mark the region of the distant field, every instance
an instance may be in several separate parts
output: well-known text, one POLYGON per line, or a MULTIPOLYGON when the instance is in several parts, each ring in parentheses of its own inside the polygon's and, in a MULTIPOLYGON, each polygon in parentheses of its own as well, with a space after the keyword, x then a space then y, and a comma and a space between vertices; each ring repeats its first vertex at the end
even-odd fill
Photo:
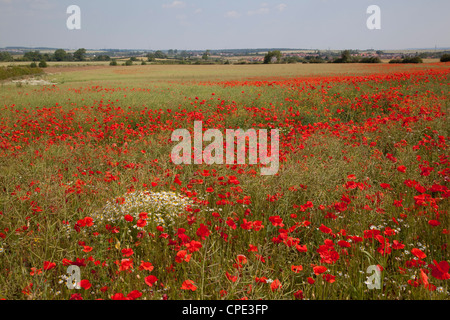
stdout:
POLYGON ((114 82, 125 83, 129 85, 141 85, 149 82, 168 81, 212 81, 254 79, 273 79, 305 77, 352 75, 362 75, 384 73, 390 73, 441 68, 446 65, 439 63, 426 63, 417 65, 409 64, 310 64, 255 65, 207 65, 203 66, 193 65, 148 65, 144 66, 138 65, 126 67, 122 66, 112 67, 108 65, 92 65, 79 68, 75 66, 61 67, 52 67, 45 69, 49 77, 58 82, 70 83, 75 82, 93 82, 100 81, 104 84, 114 82))
MULTIPOLYGON (((47 63, 49 67, 71 67, 92 66, 105 66, 109 65, 109 62, 98 61, 74 62, 63 62, 49 61, 47 63)), ((0 62, 0 67, 3 66, 17 65, 22 66, 28 66, 32 63, 30 62, 0 62)), ((35 62, 38 63, 40 62, 35 62)))
MULTIPOLYGON (((267 78, 282 78, 343 75, 360 75, 374 73, 397 72, 403 72, 407 70, 421 70, 429 68, 438 68, 442 66, 437 59, 425 59, 423 64, 416 65, 410 64, 388 64, 388 59, 382 64, 303 64, 259 65, 185 65, 151 65, 141 66, 138 61, 132 66, 125 67, 121 66, 111 67, 108 62, 48 62, 48 68, 44 71, 58 81, 70 82, 85 81, 105 81, 128 80, 134 83, 141 81, 156 81, 165 80, 175 81, 193 80, 210 81, 234 79, 267 78)), ((17 65, 29 65, 29 62, 16 62, 12 63, 0 62, 0 66, 17 65)), ((118 60, 119 64, 124 61, 118 60)))

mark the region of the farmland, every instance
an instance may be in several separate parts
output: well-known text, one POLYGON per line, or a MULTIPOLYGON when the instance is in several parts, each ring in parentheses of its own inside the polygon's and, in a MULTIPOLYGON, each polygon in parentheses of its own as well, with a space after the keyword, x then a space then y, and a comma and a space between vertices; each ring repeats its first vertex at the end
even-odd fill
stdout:
POLYGON ((0 89, 0 297, 13 300, 32 299, 64 300, 73 299, 205 300, 260 299, 445 300, 449 299, 449 137, 449 63, 426 63, 421 65, 357 64, 166 66, 157 65, 117 67, 107 65, 58 67, 50 65, 43 79, 55 84, 42 86, 16 85, 4 82, 0 89), (202 121, 204 129, 278 129, 280 133, 280 170, 275 176, 260 176, 260 165, 175 165, 171 160, 171 133, 178 128, 192 130, 195 121, 202 121), (71 290, 66 285, 69 265, 80 268, 80 288, 71 290), (381 274, 380 289, 369 289, 369 266, 376 266, 381 274))

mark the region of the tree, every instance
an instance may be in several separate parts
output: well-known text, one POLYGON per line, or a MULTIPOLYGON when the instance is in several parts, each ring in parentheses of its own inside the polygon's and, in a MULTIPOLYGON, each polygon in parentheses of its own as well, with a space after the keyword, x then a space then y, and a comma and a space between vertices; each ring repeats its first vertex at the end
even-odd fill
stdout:
POLYGON ((280 51, 278 50, 274 50, 276 51, 269 51, 266 55, 264 59, 264 64, 278 63, 281 62, 282 55, 280 51))
POLYGON ((94 60, 97 61, 109 61, 111 60, 110 56, 106 55, 99 55, 95 57, 94 60))
POLYGON ((382 63, 381 59, 378 57, 366 57, 364 58, 363 58, 358 62, 363 63, 382 63))
POLYGON ((48 65, 47 64, 45 60, 41 60, 43 61, 40 61, 39 66, 41 68, 47 68, 48 65))
POLYGON ((180 56, 184 59, 189 57, 189 53, 187 51, 183 50, 180 54, 180 56))
POLYGON ((352 58, 351 59, 351 54, 349 50, 344 50, 341 54, 342 63, 346 63, 350 62, 352 58))
POLYGON ((73 55, 75 60, 78 61, 84 61, 85 59, 86 53, 86 49, 82 48, 78 49, 73 55))
POLYGON ((54 53, 53 58, 54 56, 54 60, 59 61, 66 61, 67 57, 67 52, 65 50, 61 49, 57 49, 54 53))
POLYGON ((450 60, 450 54, 446 54, 442 55, 442 56, 440 60, 442 62, 449 62, 450 60))
POLYGON ((208 59, 210 55, 210 50, 206 50, 203 55, 202 58, 204 60, 208 60, 208 59))
POLYGON ((403 59, 402 62, 403 63, 414 63, 416 64, 423 63, 422 57, 421 59, 419 56, 414 56, 416 57, 408 57, 403 59))
POLYGON ((25 61, 38 61, 42 60, 42 54, 38 51, 29 51, 24 54, 23 59, 25 61))
POLYGON ((157 59, 166 59, 167 57, 163 52, 158 50, 159 51, 157 51, 154 53, 154 57, 157 59))
POLYGON ((12 56, 9 52, 0 52, 0 61, 9 62, 14 60, 12 56))
POLYGON ((351 52, 350 50, 345 50, 341 52, 341 57, 332 61, 335 63, 349 63, 356 62, 356 61, 352 59, 351 52))

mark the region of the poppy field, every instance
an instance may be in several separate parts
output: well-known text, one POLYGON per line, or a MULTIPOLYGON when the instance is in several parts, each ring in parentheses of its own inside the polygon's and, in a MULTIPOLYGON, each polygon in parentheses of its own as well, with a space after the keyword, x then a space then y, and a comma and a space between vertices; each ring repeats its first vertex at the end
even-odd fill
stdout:
POLYGON ((199 300, 328 300, 448 300, 450 296, 449 139, 449 63, 413 67, 367 66, 357 72, 305 75, 245 76, 247 66, 240 66, 243 76, 234 78, 229 74, 220 81, 220 69, 212 77, 191 78, 187 76, 131 80, 130 70, 140 70, 136 76, 151 74, 152 67, 129 69, 119 66, 114 79, 107 75, 100 80, 83 81, 68 74, 58 76, 61 81, 45 86, 1 86, 0 94, 0 298, 11 300, 199 300), (260 176, 261 164, 177 165, 171 161, 172 131, 179 129, 193 130, 195 121, 203 121, 203 129, 279 129, 279 172, 272 176, 260 176), (375 266, 380 275, 379 288, 372 288, 370 266, 375 266), (79 280, 67 271, 71 265, 79 268, 79 280))

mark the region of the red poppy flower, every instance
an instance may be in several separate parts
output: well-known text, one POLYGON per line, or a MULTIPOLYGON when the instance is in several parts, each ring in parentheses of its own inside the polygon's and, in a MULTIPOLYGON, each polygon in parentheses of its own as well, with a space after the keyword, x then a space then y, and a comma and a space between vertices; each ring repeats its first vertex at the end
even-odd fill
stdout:
POLYGON ((185 244, 185 245, 189 252, 193 253, 194 252, 199 251, 200 248, 202 248, 202 244, 200 242, 193 240, 190 242, 185 244))
POLYGON ((139 214, 139 218, 142 219, 148 219, 148 213, 146 212, 142 212, 140 213, 139 214))
POLYGON ((380 186, 381 188, 386 189, 392 189, 390 185, 390 184, 385 183, 381 183, 380 186))
POLYGON ((177 175, 174 180, 174 184, 175 183, 181 186, 182 183, 180 179, 179 180, 179 175, 177 175))
POLYGON ((406 167, 402 165, 402 166, 397 167, 397 170, 400 172, 405 173, 406 171, 406 167))
POLYGON ((270 218, 269 216, 269 221, 271 222, 273 226, 278 227, 276 226, 280 227, 282 227, 285 225, 281 222, 283 222, 283 219, 279 216, 271 216, 270 218))
POLYGON ((396 250, 404 249, 405 247, 406 246, 402 243, 396 240, 393 240, 392 248, 396 250))
POLYGON ((262 225, 262 221, 253 221, 253 225, 252 226, 254 231, 259 231, 264 228, 264 225, 262 225))
POLYGON ((345 248, 350 248, 351 246, 352 245, 348 242, 343 240, 340 240, 338 243, 339 246, 345 248))
POLYGON ((45 261, 43 267, 44 271, 47 271, 52 269, 56 267, 56 263, 51 262, 49 261, 45 261))
POLYGON ((327 227, 326 226, 322 224, 319 228, 320 231, 326 234, 328 234, 332 233, 332 229, 327 227))
POLYGON ((152 287, 154 283, 155 284, 158 280, 157 277, 153 276, 155 275, 150 275, 145 278, 145 282, 148 286, 152 287))
POLYGON ((300 265, 296 266, 292 265, 291 268, 291 269, 294 273, 298 273, 303 270, 303 267, 300 265))
POLYGON ((146 226, 147 225, 147 221, 143 219, 139 219, 137 222, 137 227, 142 228, 146 226))
POLYGON ((197 288, 192 280, 185 280, 182 284, 181 288, 179 289, 183 290, 187 290, 196 291, 197 289, 197 288))
POLYGON ((267 283, 267 279, 268 280, 266 277, 260 277, 262 278, 255 277, 255 282, 258 283, 267 283))
POLYGON ((237 276, 233 276, 227 271, 225 275, 226 275, 227 279, 231 281, 232 282, 236 282, 238 277, 237 276))
POLYGON ((316 275, 319 275, 327 271, 328 269, 326 267, 322 266, 315 266, 314 268, 313 266, 313 270, 316 275))
POLYGON ((134 253, 133 249, 129 248, 125 248, 121 250, 121 251, 123 255, 123 257, 130 257, 134 253))
POLYGON ((251 230, 253 226, 253 222, 251 221, 246 221, 248 220, 244 218, 243 221, 244 222, 240 225, 242 229, 247 230, 251 230))
POLYGON ((155 267, 151 264, 153 263, 141 261, 141 265, 139 266, 139 270, 143 270, 152 271, 154 268, 155 267))
POLYGON ((133 260, 131 259, 122 259, 121 262, 119 269, 121 271, 125 271, 131 268, 132 270, 133 268, 133 260))
POLYGON ((127 298, 121 293, 117 293, 115 294, 110 298, 113 300, 128 300, 128 298, 127 298))
POLYGON ((242 264, 246 264, 247 262, 247 257, 244 255, 237 255, 237 260, 236 258, 237 263, 242 264))
POLYGON ((427 257, 426 254, 419 249, 415 248, 414 247, 411 251, 412 254, 421 260, 426 258, 427 257))
POLYGON ((429 263, 428 267, 432 270, 431 275, 435 278, 441 280, 446 280, 450 279, 450 273, 449 275, 450 266, 448 262, 446 261, 442 261, 438 264, 436 260, 433 260, 434 265, 429 263))
POLYGON ((76 293, 74 295, 73 293, 69 299, 70 300, 83 300, 82 296, 80 295, 82 294, 76 293))
POLYGON ((235 230, 237 227, 234 221, 234 220, 229 217, 226 222, 226 223, 231 229, 235 230))
POLYGON ((440 225, 440 222, 436 220, 431 220, 427 222, 429 223, 428 224, 432 226, 432 227, 436 227, 440 225))
POLYGON ((176 254, 175 261, 178 263, 182 263, 183 261, 188 262, 190 261, 192 255, 191 254, 187 254, 187 251, 185 250, 181 250, 176 254))
POLYGON ((202 224, 201 224, 199 228, 198 228, 196 232, 197 236, 198 236, 203 240, 210 235, 210 232, 206 225, 202 224))
POLYGON ((282 288, 281 282, 277 279, 275 279, 270 285, 270 287, 272 291, 273 292, 278 289, 282 288))
POLYGON ((330 283, 334 283, 335 281, 335 279, 336 277, 330 274, 325 274, 322 276, 324 280, 330 283))
POLYGON ((127 296, 128 299, 131 300, 135 300, 143 295, 142 294, 141 292, 137 290, 134 290, 130 292, 127 296))
POLYGON ((303 292, 302 290, 299 290, 294 293, 294 297, 298 300, 303 300, 304 297, 303 292))
POLYGON ((125 215, 124 218, 126 221, 131 222, 135 219, 130 215, 125 215))
POLYGON ((89 280, 84 279, 80 281, 80 287, 86 290, 89 290, 87 289, 91 288, 92 284, 89 281, 89 280))

